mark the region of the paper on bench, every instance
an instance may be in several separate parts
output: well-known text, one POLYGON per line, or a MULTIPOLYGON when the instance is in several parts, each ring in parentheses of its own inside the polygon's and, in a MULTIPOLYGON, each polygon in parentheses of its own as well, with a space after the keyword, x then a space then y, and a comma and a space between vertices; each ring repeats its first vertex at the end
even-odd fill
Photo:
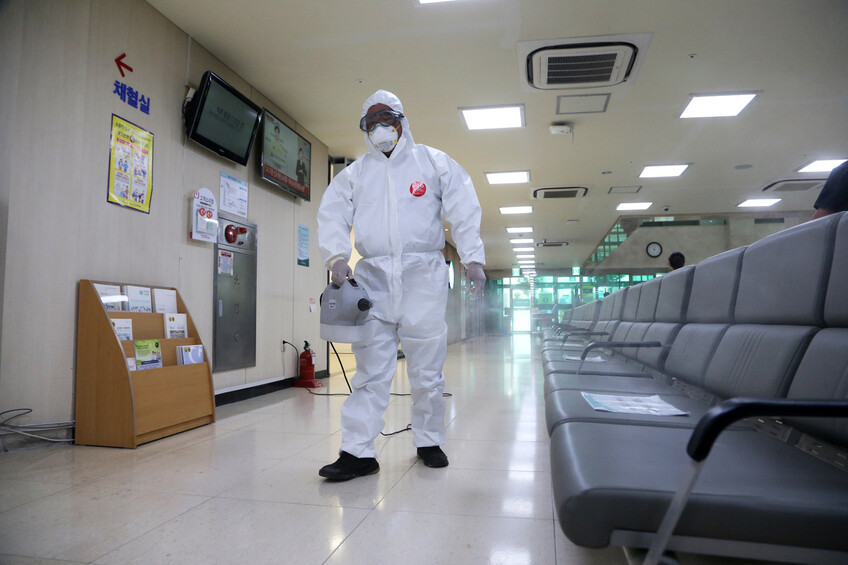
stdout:
POLYGON ((600 411, 619 413, 642 414, 661 416, 669 416, 688 415, 689 413, 678 409, 662 399, 658 395, 646 396, 636 396, 600 394, 581 392, 582 396, 595 410, 600 411))
MULTIPOLYGON (((603 362, 606 360, 600 356, 587 356, 587 358, 583 361, 588 362, 603 362)), ((574 361, 581 361, 581 356, 579 355, 575 356, 564 354, 563 357, 565 360, 574 361)))

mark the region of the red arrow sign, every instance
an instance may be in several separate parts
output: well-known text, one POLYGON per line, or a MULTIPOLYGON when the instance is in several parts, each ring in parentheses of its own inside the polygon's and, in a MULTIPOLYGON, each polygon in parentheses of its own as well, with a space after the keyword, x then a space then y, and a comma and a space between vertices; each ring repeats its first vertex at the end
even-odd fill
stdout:
POLYGON ((117 65, 122 77, 125 77, 124 68, 126 68, 129 72, 133 72, 133 68, 123 62, 124 57, 126 57, 126 53, 122 53, 121 55, 115 58, 116 65, 117 65))

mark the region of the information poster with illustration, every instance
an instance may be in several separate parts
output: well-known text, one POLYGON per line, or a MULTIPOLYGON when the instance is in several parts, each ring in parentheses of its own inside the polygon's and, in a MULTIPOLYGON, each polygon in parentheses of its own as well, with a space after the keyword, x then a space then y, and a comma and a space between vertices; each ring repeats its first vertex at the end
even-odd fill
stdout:
POLYGON ((263 114, 263 131, 260 174, 263 179, 294 195, 310 201, 310 178, 311 144, 266 109, 263 114))
POLYGON ((146 213, 150 212, 150 201, 152 192, 153 148, 154 134, 143 129, 113 114, 111 125, 110 157, 108 191, 107 201, 119 205, 146 213))
POLYGON ((248 218, 248 184, 247 182, 222 172, 220 174, 220 194, 219 207, 222 212, 234 214, 244 218, 248 218))

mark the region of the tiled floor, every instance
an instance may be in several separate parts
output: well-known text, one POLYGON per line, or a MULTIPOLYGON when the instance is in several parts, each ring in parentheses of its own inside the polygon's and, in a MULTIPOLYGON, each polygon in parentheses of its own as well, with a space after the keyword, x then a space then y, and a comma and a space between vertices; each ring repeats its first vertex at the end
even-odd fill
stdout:
MULTIPOLYGON (((448 440, 444 448, 450 459, 449 468, 429 469, 418 462, 409 432, 377 439, 380 473, 343 483, 327 482, 317 476, 319 467, 335 459, 340 443, 339 412, 344 396, 315 396, 305 389, 290 389, 218 408, 216 423, 130 450, 76 446, 25 450, 0 455, 0 564, 70 563, 135 564, 185 563, 222 564, 467 564, 471 563, 609 565, 626 564, 622 549, 591 550, 575 547, 561 533, 554 518, 539 357, 531 335, 487 337, 451 345, 445 369, 448 398, 448 440)), ((386 414, 386 432, 402 429, 409 423, 410 398, 394 395, 386 414)), ((333 376, 317 394, 348 392, 342 376, 333 376)), ((403 360, 393 390, 408 393, 403 360)), ((708 563, 692 557, 688 563, 708 563)))

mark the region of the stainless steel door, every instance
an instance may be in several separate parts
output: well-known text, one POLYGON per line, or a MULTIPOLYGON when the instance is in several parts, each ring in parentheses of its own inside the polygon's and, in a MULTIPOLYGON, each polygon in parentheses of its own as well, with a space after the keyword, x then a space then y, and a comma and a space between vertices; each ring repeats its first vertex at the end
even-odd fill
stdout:
POLYGON ((229 370, 255 366, 256 362, 256 305, 257 233, 256 226, 241 219, 220 214, 218 241, 215 248, 214 285, 214 332, 213 371, 229 370))

